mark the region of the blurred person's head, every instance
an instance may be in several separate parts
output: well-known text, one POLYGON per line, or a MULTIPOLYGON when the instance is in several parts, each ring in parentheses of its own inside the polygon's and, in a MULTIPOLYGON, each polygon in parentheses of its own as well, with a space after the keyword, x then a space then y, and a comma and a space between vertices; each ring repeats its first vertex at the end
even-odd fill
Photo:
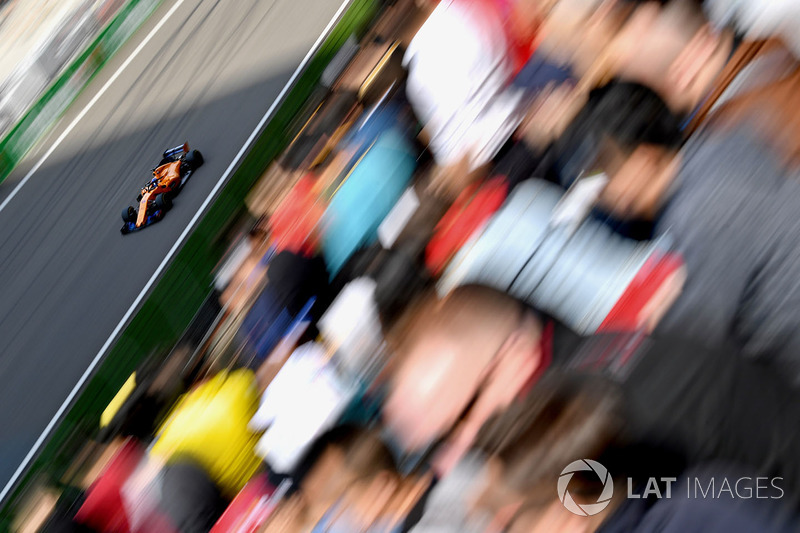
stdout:
POLYGON ((564 64, 570 64, 578 75, 583 76, 597 63, 622 26, 631 9, 626 3, 615 0, 539 0, 537 3, 543 20, 540 33, 540 42, 537 51, 552 60, 564 64))
POLYGON ((297 493, 283 501, 262 529, 267 532, 300 532, 309 531, 319 526, 325 520, 339 521, 344 515, 351 523, 355 517, 369 524, 392 497, 399 482, 399 478, 392 455, 376 431, 345 423, 327 431, 314 440, 292 474, 297 493))
POLYGON ((598 201, 602 208, 620 218, 651 219, 656 216, 666 199, 677 172, 679 162, 677 152, 681 144, 680 118, 673 114, 660 97, 651 90, 638 84, 626 82, 613 82, 590 93, 589 101, 570 125, 560 141, 567 151, 575 143, 569 140, 589 140, 593 147, 596 164, 607 173, 609 180, 598 201))
MULTIPOLYGON (((611 504, 603 511, 593 516, 580 516, 567 510, 557 496, 557 483, 563 470, 574 461, 587 459, 597 460, 610 448, 620 443, 624 424, 621 394, 612 384, 600 379, 574 375, 556 374, 544 377, 525 399, 512 405, 504 412, 495 416, 484 425, 476 440, 476 447, 488 455, 487 469, 489 481, 484 491, 475 502, 475 511, 492 514, 496 528, 511 532, 594 531, 612 511, 615 503, 613 496, 604 492, 604 485, 593 471, 576 471, 567 485, 569 495, 577 505, 592 504, 611 496, 611 504)), ((615 487, 620 490, 625 483, 616 483, 615 487)), ((610 470, 608 475, 620 475, 610 470)))
POLYGON ((394 460, 390 452, 376 431, 352 425, 340 425, 324 433, 314 441, 299 463, 293 476, 299 484, 304 497, 310 502, 334 502, 350 487, 357 483, 369 482, 396 472, 394 460))
POLYGON ((685 0, 630 2, 619 0, 541 0, 548 10, 543 26, 540 50, 549 57, 571 63, 579 75, 586 75, 598 82, 609 77, 616 77, 641 83, 657 91, 671 108, 678 111, 687 111, 699 104, 728 60, 733 46, 732 32, 713 30, 706 19, 699 1, 685 0))
POLYGON ((683 531, 698 523, 704 531, 797 531, 795 512, 784 513, 780 502, 766 498, 706 498, 679 491, 670 493, 670 483, 677 481, 733 479, 751 482, 739 465, 722 461, 713 461, 690 466, 667 450, 636 438, 635 417, 636 407, 626 403, 622 388, 617 383, 598 376, 556 371, 544 377, 526 397, 486 423, 477 437, 475 447, 489 457, 485 468, 487 480, 483 492, 474 499, 472 513, 494 517, 488 530, 512 533, 622 531, 683 531), (650 490, 632 492, 632 487, 644 486, 645 481, 650 490))
POLYGON ((410 312, 412 316, 396 352, 397 365, 391 378, 390 391, 384 409, 385 420, 402 445, 408 450, 423 450, 439 439, 450 437, 450 444, 458 443, 453 461, 468 447, 480 427, 489 416, 507 406, 520 392, 541 364, 541 325, 538 319, 520 303, 508 295, 486 287, 466 286, 456 289, 444 299, 431 298, 410 312))
POLYGON ((701 1, 693 0, 671 0, 662 6, 657 2, 643 2, 633 11, 615 39, 611 60, 615 75, 623 79, 638 82, 655 90, 674 111, 688 111, 700 103, 727 62, 733 48, 733 33, 726 31, 713 30, 702 9, 701 1))

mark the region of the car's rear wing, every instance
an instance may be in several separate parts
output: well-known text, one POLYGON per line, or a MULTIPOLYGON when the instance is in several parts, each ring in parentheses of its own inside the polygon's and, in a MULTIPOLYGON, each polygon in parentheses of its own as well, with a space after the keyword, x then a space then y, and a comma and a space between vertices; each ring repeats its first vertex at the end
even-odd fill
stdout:
POLYGON ((189 152, 189 147, 188 143, 184 143, 183 145, 166 150, 163 155, 163 159, 173 158, 176 156, 184 154, 189 152))

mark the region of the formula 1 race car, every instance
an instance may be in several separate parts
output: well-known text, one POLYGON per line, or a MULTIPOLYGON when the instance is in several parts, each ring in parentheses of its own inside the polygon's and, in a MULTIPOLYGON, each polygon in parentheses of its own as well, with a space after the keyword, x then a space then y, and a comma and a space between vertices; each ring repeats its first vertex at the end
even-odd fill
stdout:
POLYGON ((204 162, 201 153, 196 150, 189 150, 188 142, 182 145, 165 151, 159 164, 153 171, 153 178, 142 188, 137 200, 139 204, 138 213, 135 207, 129 206, 121 213, 124 224, 120 231, 123 235, 143 228, 160 220, 172 205, 172 200, 177 196, 188 179, 204 162))

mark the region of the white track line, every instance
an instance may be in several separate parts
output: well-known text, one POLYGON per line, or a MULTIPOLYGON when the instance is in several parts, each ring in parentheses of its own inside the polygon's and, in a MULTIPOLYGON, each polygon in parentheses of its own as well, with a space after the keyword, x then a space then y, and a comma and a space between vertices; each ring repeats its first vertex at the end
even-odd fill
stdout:
MULTIPOLYGON (((20 190, 51 155, 100 98, 160 29, 186 0, 178 0, 173 6, 119 68, 61 134, 52 144, 48 150, 24 177, 8 196, 0 205, 0 211, 2 211, 20 190)), ((0 494, 0 500, 2 500, 2 494, 0 494)))
MULTIPOLYGON (((77 383, 46 427, 0 494, 0 502, 5 498, 82 387, 133 313, 183 242, 233 170, 292 86, 297 78, 352 0, 345 0, 312 46, 279 94, 250 135, 222 176, 167 254, 135 300, 103 345, 77 383)), ((23 184, 53 151, 57 145, 83 116, 120 73, 174 12, 185 0, 179 0, 175 5, 145 39, 89 104, 73 122, 34 168, 29 173, 18 188, 23 184)), ((11 197, 0 206, 1 210, 11 197)))

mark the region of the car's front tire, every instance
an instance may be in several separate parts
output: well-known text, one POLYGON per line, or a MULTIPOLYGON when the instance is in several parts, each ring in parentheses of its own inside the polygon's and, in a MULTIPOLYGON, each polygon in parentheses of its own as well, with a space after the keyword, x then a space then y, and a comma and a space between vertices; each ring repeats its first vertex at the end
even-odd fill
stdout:
POLYGON ((122 220, 127 223, 130 222, 136 222, 137 214, 133 206, 129 206, 123 210, 122 215, 122 220))

